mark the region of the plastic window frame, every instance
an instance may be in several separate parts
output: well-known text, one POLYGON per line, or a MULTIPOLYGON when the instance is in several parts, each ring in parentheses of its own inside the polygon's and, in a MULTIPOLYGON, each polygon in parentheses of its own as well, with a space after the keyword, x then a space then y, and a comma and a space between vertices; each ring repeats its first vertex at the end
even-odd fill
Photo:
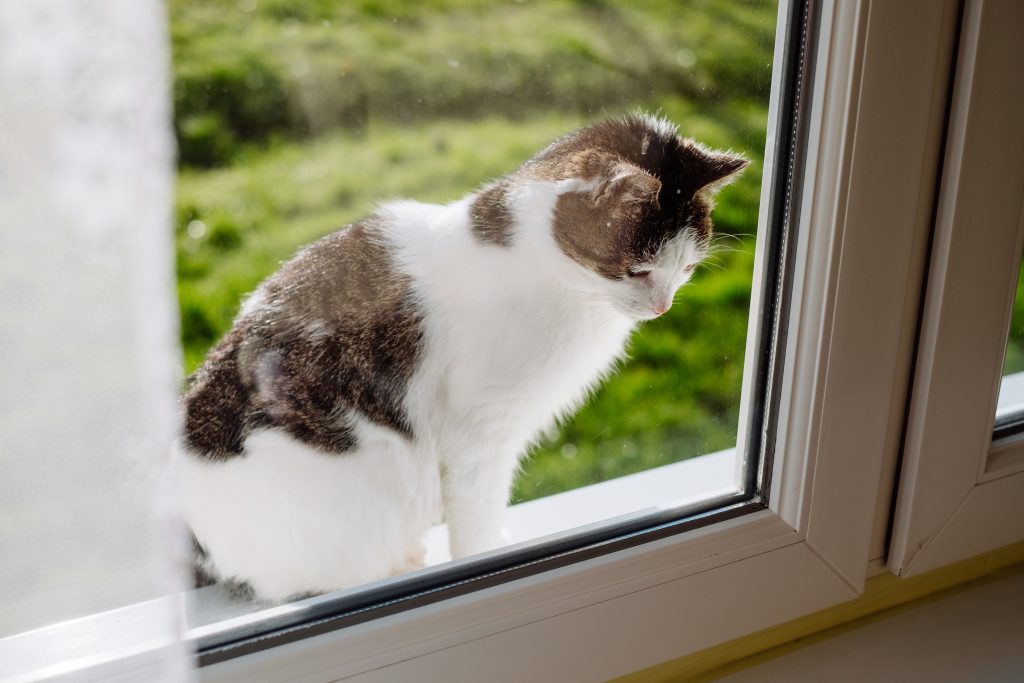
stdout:
POLYGON ((1024 435, 1011 430, 992 431, 1024 232, 1024 93, 1006 84, 1016 82, 1024 51, 1017 29, 1024 24, 1024 5, 1007 0, 967 0, 963 6, 957 62, 918 353, 888 564, 892 572, 908 577, 1024 539, 1024 520, 1019 502, 1024 499, 1024 435))
POLYGON ((906 397, 892 378, 909 376, 913 357, 906 342, 906 319, 920 308, 919 262, 927 246, 958 6, 952 1, 910 0, 900 3, 824 0, 817 6, 819 29, 801 186, 792 268, 785 373, 778 386, 778 418, 768 506, 713 524, 590 558, 413 609, 205 666, 200 672, 203 681, 337 680, 478 680, 481 670, 496 680, 603 680, 658 664, 852 598, 862 590, 868 569, 871 534, 877 506, 885 452, 894 428, 893 416, 906 410, 906 397))

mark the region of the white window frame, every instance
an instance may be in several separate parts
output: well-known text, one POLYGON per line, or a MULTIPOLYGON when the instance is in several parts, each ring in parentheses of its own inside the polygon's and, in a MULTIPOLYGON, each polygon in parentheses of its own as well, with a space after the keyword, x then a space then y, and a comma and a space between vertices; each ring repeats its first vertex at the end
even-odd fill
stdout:
MULTIPOLYGON (((407 611, 206 666, 200 672, 203 681, 321 681, 352 678, 357 681, 604 680, 658 664, 856 597, 867 576, 872 532, 878 501, 885 452, 907 406, 897 378, 910 376, 913 346, 906 340, 908 316, 917 319, 921 267, 928 241, 957 12, 956 0, 907 0, 897 3, 863 0, 821 1, 809 131, 792 282, 792 303, 769 507, 752 514, 407 611)), ((766 168, 771 168, 774 141, 769 138, 766 168)), ((761 305, 755 292, 752 312, 761 305)))
POLYGON ((889 561, 890 570, 902 576, 910 576, 1024 539, 1024 440, 1018 437, 992 443, 993 424, 1024 233, 1024 92, 1018 86, 1024 53, 1020 30, 1024 23, 1024 5, 1015 1, 969 0, 965 6, 920 343, 889 561))

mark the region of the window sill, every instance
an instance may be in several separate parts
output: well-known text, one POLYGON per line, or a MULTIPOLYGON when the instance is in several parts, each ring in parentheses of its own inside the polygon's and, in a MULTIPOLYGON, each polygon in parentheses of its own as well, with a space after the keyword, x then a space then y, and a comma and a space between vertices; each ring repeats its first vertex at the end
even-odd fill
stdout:
POLYGON ((180 605, 171 595, 65 621, 0 639, 0 673, 7 682, 51 680, 156 680, 176 659, 178 644, 172 639, 170 625, 178 622, 180 605))
MULTIPOLYGON (((558 534, 604 524, 621 517, 688 505, 737 491, 734 481, 734 448, 657 468, 511 506, 507 518, 507 530, 511 543, 528 542, 558 534)), ((427 566, 433 566, 450 560, 446 525, 439 525, 427 533, 427 566)))
MULTIPOLYGON (((687 505, 735 492, 735 450, 729 449, 512 506, 508 510, 507 527, 511 544, 527 543, 606 524, 619 518, 687 505)), ((202 648, 206 644, 252 634, 264 623, 300 610, 307 601, 274 606, 233 599, 221 586, 211 586, 188 593, 189 628, 187 639, 202 648)), ((427 534, 427 567, 423 573, 450 560, 446 527, 440 524, 427 534)), ((374 586, 402 579, 400 577, 358 588, 353 591, 372 590, 374 586)))

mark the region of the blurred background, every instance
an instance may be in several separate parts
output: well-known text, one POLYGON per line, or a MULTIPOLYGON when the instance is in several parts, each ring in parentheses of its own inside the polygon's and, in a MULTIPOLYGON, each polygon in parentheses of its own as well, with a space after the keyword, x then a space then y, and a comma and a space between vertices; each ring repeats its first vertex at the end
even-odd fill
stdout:
POLYGON ((721 192, 714 218, 723 249, 700 268, 669 314, 642 327, 633 340, 630 358, 575 416, 544 436, 525 463, 512 500, 527 500, 730 447, 735 444, 777 11, 773 0, 549 1, 403 0, 171 0, 175 132, 179 150, 176 226, 177 274, 186 372, 192 372, 230 324, 244 295, 305 244, 368 213, 380 201, 403 196, 436 203, 453 200, 512 170, 556 137, 589 122, 637 109, 660 113, 678 124, 682 133, 710 145, 740 151, 754 161, 740 181, 721 192))

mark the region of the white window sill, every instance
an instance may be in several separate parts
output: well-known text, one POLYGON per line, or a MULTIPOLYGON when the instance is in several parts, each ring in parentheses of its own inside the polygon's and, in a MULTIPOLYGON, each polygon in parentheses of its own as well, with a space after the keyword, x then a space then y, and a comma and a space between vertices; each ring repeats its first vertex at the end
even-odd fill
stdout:
MULTIPOLYGON (((528 542, 573 530, 607 523, 617 517, 692 504, 708 498, 721 496, 737 490, 734 483, 735 463, 734 448, 706 455, 515 505, 509 508, 506 525, 510 543, 528 542)), ((440 525, 427 533, 427 565, 433 566, 450 560, 446 525, 440 525)))
POLYGON ((47 680, 141 680, 158 678, 168 664, 177 661, 179 645, 171 637, 171 626, 179 620, 180 605, 171 595, 59 623, 0 639, 0 678, 7 683, 24 683, 47 680))

